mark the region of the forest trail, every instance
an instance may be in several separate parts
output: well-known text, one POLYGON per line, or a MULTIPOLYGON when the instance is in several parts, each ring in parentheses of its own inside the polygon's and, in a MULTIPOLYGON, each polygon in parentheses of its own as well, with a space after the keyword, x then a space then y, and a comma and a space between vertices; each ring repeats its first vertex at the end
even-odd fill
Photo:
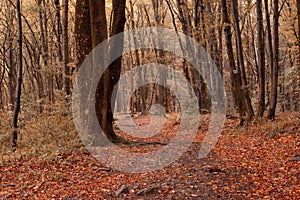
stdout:
MULTIPOLYGON (((134 199, 256 199, 260 198, 269 199, 293 199, 300 195, 300 155, 299 114, 289 113, 279 114, 277 121, 271 122, 261 122, 244 127, 237 127, 238 120, 232 119, 227 120, 221 137, 214 149, 204 159, 198 159, 198 152, 201 145, 201 134, 197 135, 192 145, 178 160, 162 170, 138 174, 122 173, 107 167, 96 160, 83 148, 70 144, 71 138, 64 136, 58 144, 69 143, 69 149, 55 149, 54 140, 43 144, 48 150, 42 154, 38 152, 29 154, 20 150, 12 154, 2 152, 0 159, 0 199, 7 199, 134 199)), ((143 152, 160 148, 160 144, 138 145, 133 144, 128 146, 124 145, 120 148, 137 152, 143 152)), ((172 121, 166 124, 165 130, 169 133, 176 130, 176 122, 172 121)), ((158 141, 168 142, 163 138, 167 134, 161 134, 158 138, 152 137, 153 141, 158 141)), ((147 119, 139 118, 135 122, 147 124, 147 119)), ((204 121, 209 119, 209 116, 204 116, 204 121)))

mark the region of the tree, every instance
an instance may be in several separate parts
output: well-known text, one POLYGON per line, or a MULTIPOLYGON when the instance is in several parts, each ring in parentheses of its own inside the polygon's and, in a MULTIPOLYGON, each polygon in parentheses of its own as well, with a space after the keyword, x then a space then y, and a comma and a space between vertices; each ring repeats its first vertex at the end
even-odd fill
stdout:
POLYGON ((257 61, 258 67, 257 65, 258 71, 258 81, 259 85, 258 104, 258 116, 262 117, 264 113, 265 109, 265 61, 264 50, 265 52, 264 43, 264 31, 263 24, 262 5, 262 0, 257 0, 256 3, 257 23, 257 43, 258 49, 257 47, 258 53, 258 63, 257 61))
MULTIPOLYGON (((105 1, 93 0, 80 0, 76 2, 76 19, 77 19, 75 27, 76 33, 77 52, 78 66, 83 62, 84 58, 89 52, 88 50, 95 48, 99 44, 108 38, 108 28, 106 14, 105 1), (90 28, 85 25, 87 19, 89 19, 90 28)), ((114 86, 118 81, 120 77, 121 66, 122 62, 122 57, 119 57, 112 63, 110 65, 103 75, 98 83, 95 96, 96 101, 95 106, 97 117, 101 127, 108 139, 114 142, 121 141, 121 137, 117 136, 113 128, 113 114, 111 102, 114 86)), ((113 36, 124 31, 125 21, 126 21, 125 10, 126 1, 122 0, 113 0, 112 26, 111 29, 110 36, 113 36)), ((110 43, 108 49, 102 54, 109 56, 113 52, 119 52, 124 43, 110 43)))
POLYGON ((254 115, 253 107, 252 106, 251 99, 249 95, 249 91, 247 78, 245 68, 244 60, 244 56, 242 40, 240 27, 239 20, 238 5, 238 1, 236 0, 232 0, 231 5, 234 23, 234 26, 236 34, 236 47, 237 45, 238 58, 239 70, 241 78, 242 86, 242 91, 244 98, 244 103, 248 117, 248 119, 252 119, 252 118, 254 115))
POLYGON ((64 84, 65 91, 67 95, 70 95, 71 93, 71 70, 69 64, 69 45, 68 26, 68 19, 69 5, 68 0, 63 0, 63 39, 64 57, 64 69, 65 73, 64 84))
POLYGON ((16 5, 18 29, 18 62, 17 81, 15 97, 15 101, 13 113, 12 124, 13 131, 12 132, 11 142, 13 150, 15 150, 17 146, 18 130, 17 131, 18 125, 18 118, 20 110, 20 102, 22 86, 22 71, 23 66, 22 55, 23 52, 22 47, 22 28, 21 9, 20 0, 16 0, 16 5))
POLYGON ((77 0, 76 2, 75 17, 75 37, 76 45, 75 43, 76 55, 76 67, 78 71, 80 67, 80 66, 86 57, 92 49, 91 27, 90 22, 89 0, 77 0))
MULTIPOLYGON (((62 48, 62 44, 61 40, 62 36, 62 29, 61 18, 61 14, 60 10, 61 10, 60 4, 60 0, 56 0, 54 1, 56 13, 56 29, 57 47, 57 55, 59 64, 63 62, 62 48)), ((58 89, 61 90, 63 89, 63 78, 62 67, 60 67, 60 69, 56 76, 56 80, 57 86, 58 89)))
POLYGON ((278 90, 278 78, 279 58, 279 10, 279 4, 278 0, 274 0, 273 5, 274 3, 273 14, 273 61, 273 65, 271 69, 271 76, 272 82, 271 93, 270 106, 268 114, 268 119, 273 120, 275 119, 275 115, 277 102, 278 90))
MULTIPOLYGON (((118 81, 120 77, 121 68, 122 62, 122 56, 112 62, 108 69, 104 74, 103 79, 103 83, 101 86, 101 81, 99 82, 96 93, 96 105, 101 105, 101 107, 96 107, 97 117, 103 130, 109 139, 113 142, 117 142, 122 141, 121 138, 116 135, 113 126, 113 112, 111 103, 111 99, 114 98, 112 93, 113 93, 114 86, 118 81), (101 95, 101 90, 104 91, 101 95)), ((113 0, 113 19, 110 36, 113 36, 124 31, 124 28, 126 20, 125 12, 126 4, 126 0, 113 0)), ((112 43, 110 43, 109 52, 109 56, 113 52, 117 52, 122 51, 123 43, 116 43, 115 41, 112 43)))
POLYGON ((231 30, 230 21, 227 9, 227 4, 226 0, 222 0, 222 11, 223 23, 225 24, 224 28, 226 44, 228 59, 230 67, 230 71, 231 87, 234 99, 238 109, 238 111, 240 115, 240 125, 243 125, 245 118, 245 107, 243 99, 242 86, 241 78, 240 73, 236 66, 233 50, 232 39, 232 35, 231 30))

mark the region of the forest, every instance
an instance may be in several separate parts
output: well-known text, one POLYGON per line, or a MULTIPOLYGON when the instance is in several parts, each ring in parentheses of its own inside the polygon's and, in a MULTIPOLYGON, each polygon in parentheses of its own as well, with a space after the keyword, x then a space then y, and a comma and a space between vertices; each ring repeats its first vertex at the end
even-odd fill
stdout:
POLYGON ((296 199, 300 194, 300 0, 105 0, 0 0, 0 199, 296 199))

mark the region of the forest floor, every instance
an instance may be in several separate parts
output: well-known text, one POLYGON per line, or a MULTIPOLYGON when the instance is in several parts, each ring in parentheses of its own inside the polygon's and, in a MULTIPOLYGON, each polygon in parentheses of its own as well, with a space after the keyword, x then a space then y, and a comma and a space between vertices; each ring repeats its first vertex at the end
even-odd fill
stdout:
MULTIPOLYGON (((71 113, 65 109, 58 109, 50 114, 44 114, 37 118, 23 113, 18 148, 16 152, 12 152, 9 148, 9 121, 7 116, 1 116, 0 129, 0 199, 123 199, 297 199, 300 195, 300 113, 279 113, 275 121, 256 120, 256 122, 245 127, 238 127, 238 119, 227 119, 221 136, 217 144, 206 157, 199 159, 198 155, 201 144, 201 139, 206 132, 209 115, 201 116, 204 122, 191 146, 180 158, 161 170, 144 173, 124 173, 108 168, 93 158, 81 144, 74 127, 71 113)), ((152 137, 152 141, 166 142, 178 128, 178 122, 169 119, 159 135, 152 137)), ((159 148, 159 144, 138 145, 134 143, 123 147, 128 150, 137 151, 146 151, 159 148)), ((138 118, 135 122, 140 125, 150 123, 147 117, 138 118)))

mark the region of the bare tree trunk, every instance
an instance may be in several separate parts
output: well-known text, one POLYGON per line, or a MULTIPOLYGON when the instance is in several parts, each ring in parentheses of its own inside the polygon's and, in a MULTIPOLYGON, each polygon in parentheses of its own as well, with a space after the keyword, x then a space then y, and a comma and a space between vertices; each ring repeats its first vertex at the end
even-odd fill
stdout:
MULTIPOLYGON (((57 53, 59 65, 60 66, 63 61, 62 50, 61 40, 62 34, 61 14, 60 11, 60 0, 55 0, 54 3, 55 3, 56 15, 56 24, 57 28, 56 28, 57 46, 57 53)), ((59 67, 59 71, 56 76, 56 84, 58 89, 61 90, 63 89, 63 78, 62 67, 59 67)))
POLYGON ((13 114, 12 125, 13 130, 11 136, 11 143, 13 150, 14 151, 15 151, 17 146, 18 130, 17 131, 18 125, 18 118, 20 110, 20 100, 21 96, 22 82, 22 56, 23 51, 22 50, 22 28, 21 9, 20 0, 16 0, 16 5, 18 24, 18 48, 19 46, 18 53, 18 67, 17 80, 16 93, 15 97, 16 97, 13 114))
POLYGON ((7 44, 8 48, 7 52, 7 56, 8 62, 7 60, 8 72, 8 97, 10 109, 13 111, 14 110, 15 96, 14 96, 16 85, 16 71, 15 73, 16 70, 14 66, 13 59, 14 59, 13 52, 13 36, 11 28, 13 26, 13 22, 14 18, 13 16, 14 14, 10 12, 13 12, 9 6, 8 8, 8 13, 6 17, 7 25, 7 44))
POLYGON ((230 24, 230 21, 227 9, 227 4, 226 0, 222 0, 222 10, 223 22, 225 25, 224 29, 226 42, 227 52, 230 68, 231 68, 230 73, 231 85, 233 94, 240 116, 240 125, 243 125, 245 118, 245 107, 243 99, 242 88, 241 78, 239 70, 236 67, 234 55, 233 50, 232 40, 232 36, 230 24))
MULTIPOLYGON (((114 138, 115 140, 113 141, 119 140, 120 138, 116 136, 114 130, 112 129, 113 125, 113 112, 111 102, 115 102, 115 94, 113 94, 113 91, 114 87, 117 83, 119 81, 122 63, 122 56, 121 56, 115 60, 109 67, 109 81, 107 82, 108 94, 107 98, 108 106, 108 116, 107 114, 108 120, 108 124, 109 130, 113 130, 110 134, 106 133, 108 137, 114 138)), ((124 31, 124 28, 126 20, 125 12, 126 8, 126 1, 124 0, 113 0, 113 16, 112 29, 110 35, 111 37, 124 31)), ((122 55, 123 49, 123 41, 124 43, 123 39, 119 44, 115 41, 113 41, 110 45, 110 50, 109 55, 112 55, 114 51, 115 52, 121 52, 118 54, 122 55)))
POLYGON ((86 57, 90 52, 92 49, 91 27, 90 22, 89 0, 78 0, 76 1, 75 22, 75 31, 76 51, 76 59, 77 57, 76 64, 77 70, 79 70, 80 66, 86 57))
POLYGON ((9 27, 8 28, 8 63, 7 61, 8 67, 8 88, 9 102, 11 110, 14 110, 14 106, 15 98, 14 93, 16 89, 15 76, 15 72, 13 60, 13 51, 11 31, 9 27))
POLYGON ((244 58, 243 46, 242 43, 241 32, 239 24, 238 4, 237 0, 232 0, 232 5, 231 3, 233 17, 234 21, 235 33, 236 31, 237 47, 239 68, 240 74, 241 72, 242 88, 242 92, 244 96, 244 98, 246 110, 248 117, 249 120, 253 118, 254 114, 253 108, 252 106, 251 99, 249 95, 249 91, 247 78, 245 69, 244 58))
MULTIPOLYGON (((271 70, 273 66, 273 52, 272 37, 272 33, 270 19, 270 14, 269 9, 268 0, 264 0, 265 8, 266 27, 267 36, 267 40, 268 58, 268 59, 269 60, 268 67, 269 65, 271 70)), ((268 91, 269 89, 269 87, 267 87, 268 101, 267 106, 269 103, 270 99, 270 95, 268 91)), ((266 79, 269 81, 269 78, 266 79)), ((267 84, 268 86, 268 81, 267 84)))
MULTIPOLYGON (((136 94, 139 95, 140 95, 141 101, 140 107, 142 115, 148 115, 148 111, 146 107, 145 91, 145 87, 143 84, 140 88, 139 93, 136 94)), ((132 0, 130 0, 130 10, 131 24, 131 28, 133 29, 137 28, 135 24, 134 17, 135 19, 133 3, 132 0)), ((139 53, 138 51, 135 51, 136 65, 138 66, 142 65, 141 64, 139 53)), ((139 69, 139 73, 138 78, 139 82, 141 82, 143 78, 142 76, 144 75, 142 73, 139 69)), ((135 37, 133 37, 133 41, 135 46, 137 46, 137 38, 135 37)), ((138 99, 136 96, 134 98, 138 99)))
MULTIPOLYGON (((98 120, 102 129, 110 141, 115 142, 121 142, 120 137, 116 135, 113 126, 113 113, 111 103, 111 99, 115 100, 113 93, 114 85, 118 82, 120 75, 122 61, 122 57, 118 57, 109 67, 104 73, 98 84, 95 97, 96 99, 96 103, 95 107, 98 120)), ((93 47, 95 47, 101 42, 108 38, 107 31, 107 24, 105 10, 105 2, 96 0, 90 0, 90 11, 92 30, 92 39, 93 47)), ((126 21, 125 14, 125 7, 126 1, 122 0, 113 0, 113 18, 112 27, 110 35, 111 36, 115 35, 124 31, 125 21, 126 21)), ((112 52, 120 52, 122 55, 123 47, 123 43, 110 42, 110 47, 105 54, 108 53, 107 55, 110 56, 112 52)))
POLYGON ((279 4, 278 0, 274 0, 273 22, 273 53, 274 53, 272 70, 271 71, 272 82, 271 95, 270 108, 268 114, 268 119, 274 120, 275 118, 276 107, 277 103, 278 89, 278 80, 279 60, 279 13, 279 4))
POLYGON ((43 0, 38 0, 39 12, 39 23, 41 35, 42 47, 42 55, 44 67, 47 69, 46 75, 47 73, 47 87, 49 102, 52 103, 54 102, 53 80, 53 76, 51 70, 49 66, 49 54, 47 34, 48 32, 47 27, 46 14, 45 12, 47 11, 43 11, 42 4, 43 3, 45 8, 45 1, 43 0))
POLYGON ((64 86, 66 94, 67 95, 71 95, 71 70, 69 64, 69 44, 68 25, 68 19, 69 5, 68 0, 63 0, 63 40, 64 58, 64 80, 64 86))
POLYGON ((265 52, 264 43, 264 36, 263 23, 262 4, 262 0, 257 0, 256 3, 257 24, 257 36, 258 56, 258 81, 259 85, 258 102, 258 116, 263 117, 263 116, 265 109, 265 59, 264 50, 265 52))

